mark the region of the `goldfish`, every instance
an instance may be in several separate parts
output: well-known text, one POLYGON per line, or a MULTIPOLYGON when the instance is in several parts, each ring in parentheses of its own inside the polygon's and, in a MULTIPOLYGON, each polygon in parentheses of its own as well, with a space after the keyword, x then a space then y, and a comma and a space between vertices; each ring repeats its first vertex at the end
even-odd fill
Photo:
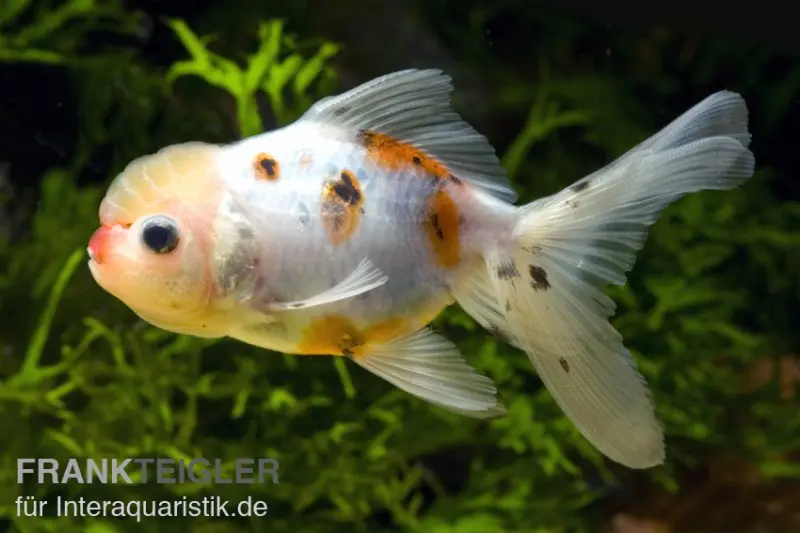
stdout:
POLYGON ((193 141, 172 145, 134 160, 113 180, 99 206, 99 227, 88 241, 88 267, 97 283, 148 323, 171 332, 203 338, 230 338, 277 353, 343 357, 418 399, 466 417, 490 419, 506 414, 494 381, 468 363, 456 345, 431 327, 431 322, 447 307, 457 304, 480 325, 524 353, 556 403, 584 437, 605 457, 632 469, 650 468, 665 462, 664 430, 646 381, 611 320, 616 305, 603 288, 624 284, 651 227, 666 206, 692 191, 733 189, 753 176, 755 161, 749 149, 748 110, 742 96, 726 90, 714 93, 603 168, 546 197, 522 205, 491 144, 452 108, 452 78, 437 69, 408 69, 387 74, 342 93, 319 100, 293 123, 224 145, 193 141))

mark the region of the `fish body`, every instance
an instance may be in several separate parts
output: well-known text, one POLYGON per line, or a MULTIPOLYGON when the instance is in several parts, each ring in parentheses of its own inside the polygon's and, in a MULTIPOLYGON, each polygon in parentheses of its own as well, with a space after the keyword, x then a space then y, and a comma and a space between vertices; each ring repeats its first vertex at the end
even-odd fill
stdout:
MULTIPOLYGON (((356 135, 314 124, 301 123, 266 135, 249 139, 230 147, 220 160, 220 174, 231 192, 217 217, 221 224, 229 224, 231 211, 238 211, 251 241, 232 248, 255 250, 258 279, 254 284, 240 260, 232 269, 218 268, 218 286, 244 287, 248 307, 267 310, 272 302, 298 302, 327 291, 354 273, 365 258, 383 284, 356 296, 275 315, 270 335, 255 339, 246 328, 232 335, 269 349, 298 354, 340 354, 360 351, 358 344, 389 340, 392 336, 412 333, 423 327, 454 301, 449 286, 470 259, 479 260, 484 241, 493 235, 508 235, 513 219, 513 209, 507 209, 503 220, 488 209, 480 209, 482 192, 447 176, 440 177, 411 160, 395 169, 376 158, 356 135), (274 180, 254 177, 254 168, 264 156, 281 164, 274 180), (350 331, 354 346, 342 346, 342 330, 350 331), (471 204, 475 209, 460 209, 471 204)), ((219 231, 220 239, 228 239, 232 231, 219 231)), ((226 263, 218 255, 217 265, 226 263)), ((243 295, 234 289, 237 299, 243 295)))
POLYGON ((492 381, 473 370, 450 341, 426 327, 444 308, 456 302, 481 325, 525 352, 553 397, 586 438, 611 459, 636 469, 660 464, 664 459, 663 433, 645 383, 609 319, 616 306, 601 290, 607 284, 623 284, 650 226, 669 203, 694 190, 734 188, 752 175, 755 163, 748 147, 747 110, 742 98, 728 91, 714 94, 609 165, 554 195, 520 206, 490 144, 450 109, 451 79, 435 70, 406 70, 380 77, 341 95, 320 100, 292 125, 223 146, 195 143, 175 145, 134 161, 115 179, 100 207, 101 226, 89 241, 90 268, 97 282, 152 324, 171 331, 204 337, 231 337, 264 348, 294 354, 344 356, 400 388, 440 407, 479 419, 504 414, 492 381))

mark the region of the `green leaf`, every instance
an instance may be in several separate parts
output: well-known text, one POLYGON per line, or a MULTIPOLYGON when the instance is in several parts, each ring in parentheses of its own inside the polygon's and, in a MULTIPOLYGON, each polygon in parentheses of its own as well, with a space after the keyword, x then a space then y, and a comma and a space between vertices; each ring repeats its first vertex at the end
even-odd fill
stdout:
POLYGON ((6 0, 0 8, 0 27, 14 20, 31 4, 31 0, 6 0))
POLYGON ((298 70, 296 77, 294 79, 294 89, 297 94, 305 94, 314 80, 321 75, 328 60, 338 53, 339 49, 337 46, 331 43, 324 43, 313 57, 304 63, 302 67, 298 70))

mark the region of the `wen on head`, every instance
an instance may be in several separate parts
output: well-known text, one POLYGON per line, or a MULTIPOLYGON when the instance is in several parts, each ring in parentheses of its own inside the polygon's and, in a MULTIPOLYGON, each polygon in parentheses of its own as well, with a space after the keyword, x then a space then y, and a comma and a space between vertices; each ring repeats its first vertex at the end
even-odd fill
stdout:
POLYGON ((98 284, 151 324, 170 331, 206 337, 220 336, 211 319, 214 286, 212 276, 212 226, 221 195, 221 184, 217 164, 218 146, 200 143, 188 143, 168 147, 156 153, 136 159, 113 181, 101 203, 99 213, 101 225, 92 236, 88 245, 90 271, 98 284))

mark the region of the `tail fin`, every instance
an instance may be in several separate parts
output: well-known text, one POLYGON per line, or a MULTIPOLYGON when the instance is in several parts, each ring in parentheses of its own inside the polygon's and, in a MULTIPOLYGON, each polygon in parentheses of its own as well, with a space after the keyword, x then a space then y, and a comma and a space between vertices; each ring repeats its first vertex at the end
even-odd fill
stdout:
POLYGON ((740 95, 721 91, 705 99, 655 135, 600 170, 556 194, 519 208, 514 236, 515 248, 487 252, 483 289, 476 278, 473 293, 457 295, 467 311, 485 324, 506 334, 512 343, 525 350, 552 396, 586 438, 606 456, 631 468, 647 468, 664 462, 663 430, 657 420, 648 388, 617 331, 608 323, 616 304, 601 291, 608 284, 625 284, 625 273, 632 268, 650 227, 668 204, 691 192, 707 189, 725 190, 738 186, 754 174, 754 156, 748 151, 747 107, 740 95))

